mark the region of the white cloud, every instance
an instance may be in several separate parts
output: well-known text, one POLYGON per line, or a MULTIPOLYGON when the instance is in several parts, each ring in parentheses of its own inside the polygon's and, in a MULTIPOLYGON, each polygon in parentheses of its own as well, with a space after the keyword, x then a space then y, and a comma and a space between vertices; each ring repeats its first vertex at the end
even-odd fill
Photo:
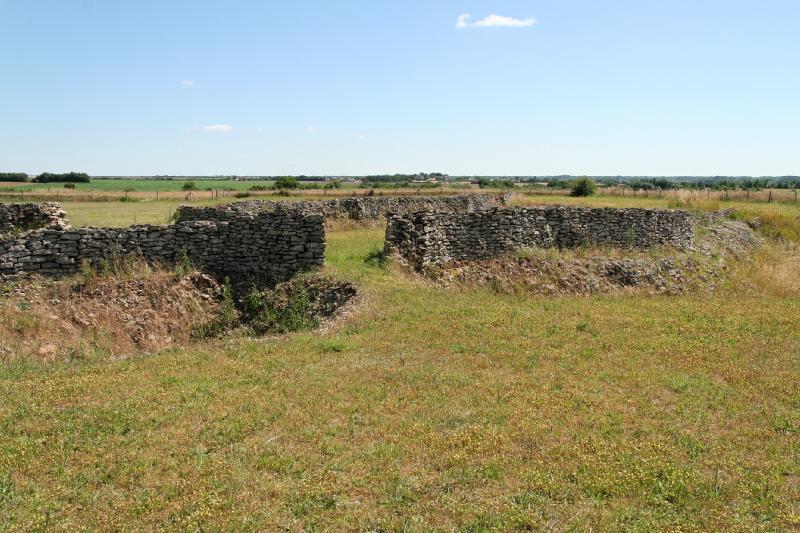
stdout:
POLYGON ((481 20, 470 22, 472 16, 469 14, 463 14, 458 17, 456 24, 456 28, 482 27, 513 27, 518 28, 531 26, 537 23, 536 19, 532 17, 524 19, 517 19, 510 17, 492 14, 481 20))
POLYGON ((191 80, 182 80, 178 83, 183 86, 186 87, 190 87, 194 85, 194 82, 191 80))
POLYGON ((314 126, 308 126, 306 129, 307 132, 316 132, 320 129, 318 127, 314 126))
POLYGON ((367 135, 365 134, 358 134, 354 137, 358 140, 363 140, 367 139, 367 135))
POLYGON ((225 124, 219 124, 217 125, 211 125, 202 127, 202 130, 209 132, 229 133, 233 130, 232 126, 225 124))

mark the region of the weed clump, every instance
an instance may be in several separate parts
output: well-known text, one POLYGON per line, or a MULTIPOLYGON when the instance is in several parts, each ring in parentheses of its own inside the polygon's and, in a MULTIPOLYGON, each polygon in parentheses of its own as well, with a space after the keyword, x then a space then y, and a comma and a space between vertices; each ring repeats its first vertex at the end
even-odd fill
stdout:
POLYGON ((242 328, 251 334, 259 336, 309 330, 319 326, 325 319, 333 316, 346 304, 356 296, 357 290, 353 284, 319 276, 300 276, 271 288, 266 288, 256 282, 240 282, 234 285, 228 280, 223 284, 221 308, 218 318, 201 332, 204 337, 218 336, 233 329, 242 328))

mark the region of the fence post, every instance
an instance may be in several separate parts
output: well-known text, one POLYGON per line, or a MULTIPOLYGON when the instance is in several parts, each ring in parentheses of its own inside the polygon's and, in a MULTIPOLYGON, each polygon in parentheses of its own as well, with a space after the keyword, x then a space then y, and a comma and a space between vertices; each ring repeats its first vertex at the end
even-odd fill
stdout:
POLYGON ((796 205, 797 201, 797 189, 795 189, 794 192, 794 202, 796 205))
POLYGON ((768 199, 768 203, 771 203, 772 201, 772 192, 770 189, 768 199))

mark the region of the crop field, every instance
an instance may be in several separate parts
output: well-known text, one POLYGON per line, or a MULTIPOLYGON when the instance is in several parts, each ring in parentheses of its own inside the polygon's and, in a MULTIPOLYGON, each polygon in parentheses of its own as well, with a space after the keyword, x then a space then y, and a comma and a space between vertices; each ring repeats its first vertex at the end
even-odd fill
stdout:
MULTIPOLYGON (((723 202, 683 204, 690 209, 735 207, 741 217, 760 217, 766 245, 754 257, 735 266, 725 286, 710 294, 550 297, 440 288, 381 257, 383 227, 332 227, 328 233, 327 274, 358 284, 363 295, 353 311, 318 330, 255 339, 233 336, 120 359, 77 350, 69 361, 46 362, 33 355, 0 366, 0 530, 314 530, 423 531, 792 530, 800 527, 800 268, 796 247, 800 237, 800 208, 791 204, 723 202)), ((179 200, 131 202, 62 202, 74 226, 167 222, 179 200)), ((676 207, 672 198, 603 197, 583 199, 516 198, 521 204, 551 202, 621 207, 676 207)), ((41 333, 48 327, 0 313, 1 325, 41 333)))

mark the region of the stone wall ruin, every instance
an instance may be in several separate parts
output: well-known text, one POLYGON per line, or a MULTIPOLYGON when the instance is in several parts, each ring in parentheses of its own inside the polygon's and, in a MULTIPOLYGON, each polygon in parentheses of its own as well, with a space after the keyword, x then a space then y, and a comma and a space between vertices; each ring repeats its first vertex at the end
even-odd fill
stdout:
POLYGON ((327 219, 379 220, 389 213, 406 214, 421 211, 446 212, 470 212, 484 210, 502 206, 504 202, 503 197, 486 194, 463 194, 446 196, 402 196, 354 197, 317 201, 295 201, 247 200, 215 207, 180 206, 175 220, 182 222, 197 220, 228 220, 235 217, 240 213, 255 213, 265 211, 269 212, 288 210, 320 214, 327 219))
POLYGON ((454 260, 467 260, 492 258, 526 247, 546 247, 573 248, 583 246, 607 246, 623 248, 646 248, 663 245, 685 250, 692 245, 694 236, 694 219, 689 212, 678 210, 592 208, 556 206, 494 209, 469 213, 436 213, 426 211, 404 215, 394 214, 388 216, 385 245, 387 252, 398 253, 416 269, 421 270, 427 266, 441 264, 454 260))
POLYGON ((295 273, 323 265, 326 242, 322 215, 281 211, 252 214, 242 213, 227 221, 197 221, 166 225, 140 225, 123 228, 69 228, 54 226, 0 239, 0 279, 32 274, 59 276, 77 272, 84 263, 96 266, 117 257, 138 256, 149 261, 163 263, 177 263, 186 259, 207 271, 220 276, 256 278, 273 283, 290 279, 295 273))

